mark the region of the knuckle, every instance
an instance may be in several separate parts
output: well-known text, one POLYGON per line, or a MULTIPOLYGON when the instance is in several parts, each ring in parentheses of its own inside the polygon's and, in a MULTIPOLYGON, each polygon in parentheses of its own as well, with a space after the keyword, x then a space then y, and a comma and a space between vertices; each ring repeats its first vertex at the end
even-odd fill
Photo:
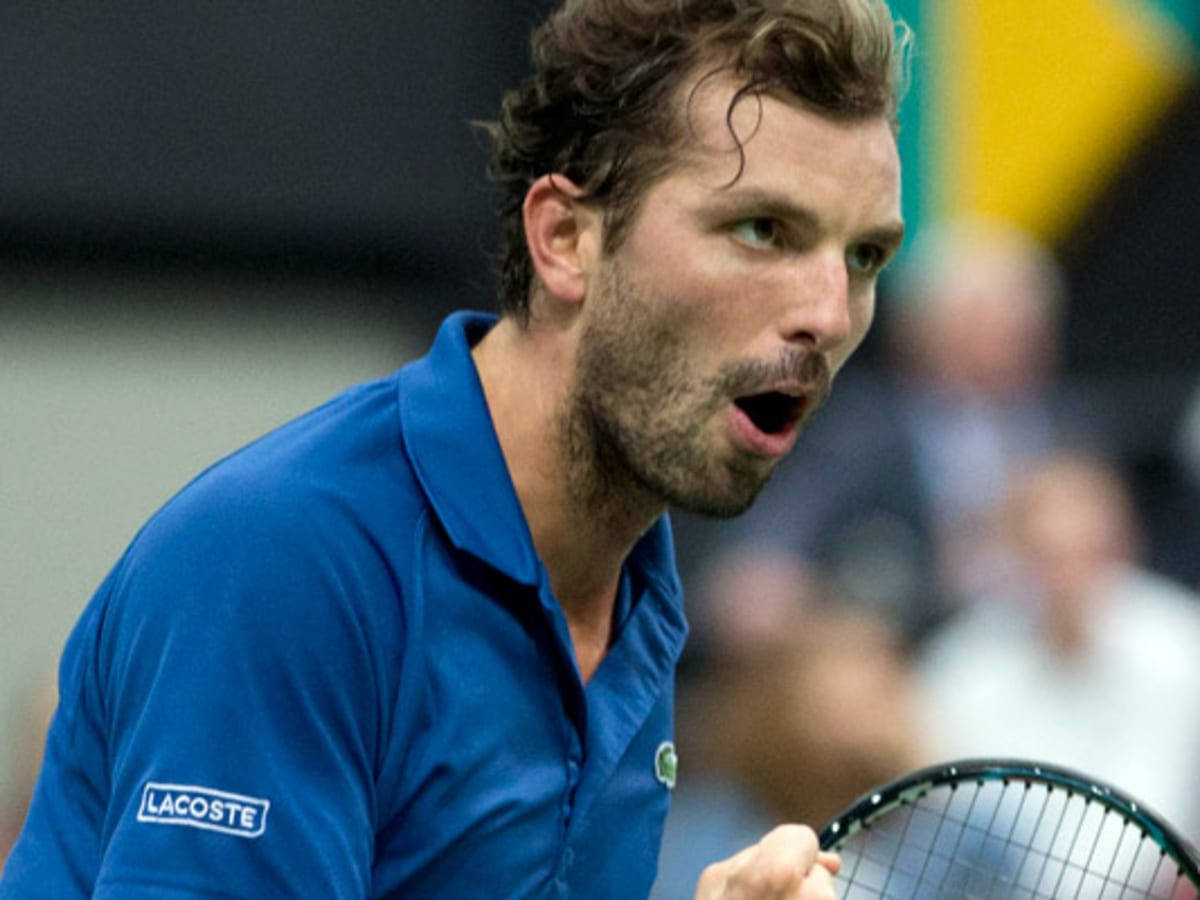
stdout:
POLYGON ((804 874, 794 860, 777 857, 771 857, 762 860, 748 875, 747 887, 754 892, 770 896, 786 894, 795 890, 803 884, 804 874))
POLYGON ((710 863, 705 866, 701 873, 701 879, 711 879, 718 876, 728 864, 724 861, 710 863))
POLYGON ((809 850, 815 848, 817 844, 816 833, 808 826, 800 824, 784 824, 778 826, 769 833, 768 840, 803 850, 809 850))
POLYGON ((707 896, 726 882, 729 867, 727 863, 721 862, 714 862, 703 869, 699 877, 697 884, 698 895, 707 896))

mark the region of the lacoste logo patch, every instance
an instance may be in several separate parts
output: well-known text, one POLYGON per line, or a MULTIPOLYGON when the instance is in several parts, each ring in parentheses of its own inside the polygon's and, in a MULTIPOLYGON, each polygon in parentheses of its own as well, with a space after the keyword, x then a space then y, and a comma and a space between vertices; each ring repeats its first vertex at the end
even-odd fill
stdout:
POLYGON ((187 826, 247 838, 256 838, 264 833, 270 804, 268 800, 221 791, 199 786, 148 782, 144 787, 136 820, 144 823, 187 826))
POLYGON ((669 740, 660 744, 655 755, 655 773, 657 780, 671 790, 675 788, 677 780, 678 760, 674 743, 669 740))

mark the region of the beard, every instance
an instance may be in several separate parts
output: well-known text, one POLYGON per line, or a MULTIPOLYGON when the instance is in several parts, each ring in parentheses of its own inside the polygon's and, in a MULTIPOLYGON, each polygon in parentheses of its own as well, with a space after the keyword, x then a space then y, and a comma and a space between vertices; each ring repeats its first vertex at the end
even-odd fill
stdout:
POLYGON ((592 508, 620 515, 643 507, 671 505, 701 515, 729 518, 747 510, 769 478, 776 462, 741 450, 712 432, 712 421, 723 416, 735 397, 759 391, 776 380, 799 378, 814 387, 809 415, 829 391, 830 370, 823 354, 792 346, 774 360, 735 360, 706 375, 695 370, 694 355, 678 325, 678 313, 685 305, 661 297, 656 303, 612 262, 597 283, 589 317, 583 328, 572 386, 568 393, 561 429, 576 499, 592 508))

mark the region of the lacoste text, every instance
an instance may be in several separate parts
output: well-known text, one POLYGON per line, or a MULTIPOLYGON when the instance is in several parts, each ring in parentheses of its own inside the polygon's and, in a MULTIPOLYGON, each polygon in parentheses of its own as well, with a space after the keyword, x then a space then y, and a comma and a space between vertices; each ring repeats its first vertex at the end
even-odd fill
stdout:
POLYGON ((248 838, 256 838, 265 831, 267 814, 270 804, 268 800, 231 793, 198 786, 148 782, 144 787, 137 818, 139 822, 188 826, 248 838))

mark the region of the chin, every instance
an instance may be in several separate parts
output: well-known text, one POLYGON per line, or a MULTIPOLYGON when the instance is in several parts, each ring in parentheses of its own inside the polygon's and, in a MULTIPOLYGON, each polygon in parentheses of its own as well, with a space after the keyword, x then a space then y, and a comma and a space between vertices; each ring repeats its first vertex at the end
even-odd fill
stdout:
POLYGON ((691 513, 712 518, 729 519, 740 515, 749 509, 767 481, 770 473, 727 470, 727 476, 724 480, 711 477, 703 486, 690 485, 691 490, 676 492, 671 499, 672 506, 691 513))

